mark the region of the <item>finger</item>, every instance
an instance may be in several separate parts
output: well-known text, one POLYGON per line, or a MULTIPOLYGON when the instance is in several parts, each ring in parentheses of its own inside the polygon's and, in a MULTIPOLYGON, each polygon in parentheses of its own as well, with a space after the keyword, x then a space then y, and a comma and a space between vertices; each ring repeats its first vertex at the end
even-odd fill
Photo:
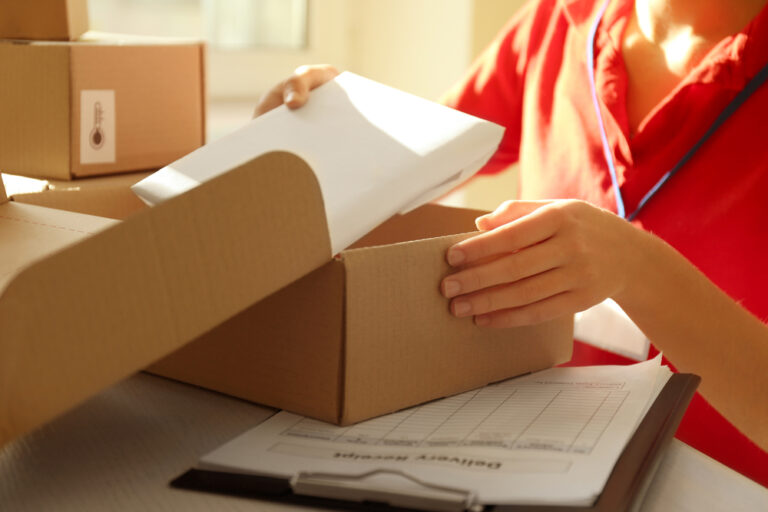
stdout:
POLYGON ((310 91, 331 80, 336 77, 339 73, 333 66, 325 65, 313 65, 311 66, 300 66, 286 82, 283 92, 282 100, 288 107, 294 109, 303 106, 308 100, 310 91))
POLYGON ((546 243, 537 244, 511 254, 461 270, 444 278, 441 284, 441 289, 444 296, 449 298, 506 283, 511 283, 535 275, 562 265, 564 251, 560 250, 554 239, 546 243))
POLYGON ((476 325, 483 327, 502 328, 516 327, 539 324, 572 314, 579 309, 575 309, 573 292, 565 292, 558 295, 550 297, 538 302, 519 307, 476 316, 475 321, 476 325))
POLYGON ((517 308, 529 305, 560 294, 571 288, 565 273, 562 269, 554 269, 515 282, 484 289, 470 294, 458 296, 451 301, 451 312, 458 317, 482 315, 512 308, 517 308))
POLYGON ((477 228, 482 231, 487 231, 498 227, 504 224, 511 222, 531 213, 541 207, 552 203, 551 200, 532 201, 510 200, 504 202, 492 212, 477 218, 475 221, 477 228))
POLYGON ((331 65, 312 65, 298 67, 292 76, 278 84, 267 92, 260 100, 254 112, 255 118, 285 103, 290 108, 299 108, 307 102, 311 90, 331 80, 340 73, 331 65))
POLYGON ((274 87, 261 98, 254 111, 253 117, 255 118, 266 113, 283 104, 283 89, 286 83, 282 82, 274 87))
POLYGON ((549 238, 557 231, 559 224, 558 216, 550 213, 547 209, 539 208, 531 213, 516 220, 458 243, 447 250, 446 257, 448 263, 453 266, 466 265, 496 255, 504 253, 510 253, 541 242, 549 238))

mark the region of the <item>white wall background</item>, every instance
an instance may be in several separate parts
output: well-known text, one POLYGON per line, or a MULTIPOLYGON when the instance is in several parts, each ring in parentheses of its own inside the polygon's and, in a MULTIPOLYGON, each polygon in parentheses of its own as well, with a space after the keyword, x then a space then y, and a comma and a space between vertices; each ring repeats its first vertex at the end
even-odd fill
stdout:
POLYGON ((309 47, 305 50, 272 50, 223 52, 210 50, 208 91, 212 99, 246 99, 258 96, 301 64, 312 63, 330 63, 343 70, 349 70, 430 99, 437 99, 467 68, 473 57, 473 6, 477 0, 309 0, 309 47))
POLYGON ((350 4, 350 50, 346 68, 358 73, 429 99, 438 99, 442 93, 463 75, 472 59, 472 0, 353 0, 350 4))
POLYGON ((299 65, 314 63, 330 63, 342 68, 347 66, 350 45, 349 34, 350 0, 309 0, 308 48, 304 50, 274 49, 264 50, 220 51, 209 49, 207 76, 208 93, 211 100, 251 100, 257 98, 270 87, 287 76, 299 65))

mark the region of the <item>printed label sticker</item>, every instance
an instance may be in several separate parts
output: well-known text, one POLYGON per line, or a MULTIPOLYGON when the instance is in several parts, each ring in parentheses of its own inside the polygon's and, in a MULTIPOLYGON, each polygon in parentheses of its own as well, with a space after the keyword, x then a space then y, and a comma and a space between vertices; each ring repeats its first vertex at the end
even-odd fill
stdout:
POLYGON ((81 90, 80 115, 80 164, 114 163, 116 159, 115 120, 115 90, 81 90))

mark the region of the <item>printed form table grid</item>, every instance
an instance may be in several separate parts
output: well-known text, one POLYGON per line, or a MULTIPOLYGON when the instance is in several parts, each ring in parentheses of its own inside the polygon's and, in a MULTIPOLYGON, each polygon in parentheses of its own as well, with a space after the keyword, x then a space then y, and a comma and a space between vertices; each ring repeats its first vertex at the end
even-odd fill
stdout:
POLYGON ((281 435, 316 438, 329 441, 384 446, 434 447, 489 446, 515 450, 533 449, 589 454, 629 393, 618 385, 595 385, 586 384, 582 387, 564 387, 556 384, 530 385, 508 382, 490 386, 436 401, 347 427, 340 427, 304 417, 284 431, 281 435))

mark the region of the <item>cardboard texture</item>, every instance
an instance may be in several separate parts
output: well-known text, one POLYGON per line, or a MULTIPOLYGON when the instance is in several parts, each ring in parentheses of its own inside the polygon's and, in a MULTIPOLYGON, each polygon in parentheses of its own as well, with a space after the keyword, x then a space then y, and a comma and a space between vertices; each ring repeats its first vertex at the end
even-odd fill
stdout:
POLYGON ((567 318, 538 326, 505 330, 480 329, 468 318, 458 320, 449 314, 447 301, 437 292, 440 279, 450 271, 444 260, 445 249, 467 235, 440 236, 474 228, 474 219, 483 212, 426 205, 404 216, 397 216, 370 233, 355 246, 376 246, 348 250, 316 271, 261 302, 149 368, 157 374, 334 423, 349 424, 423 402, 475 388, 485 384, 569 361, 572 347, 572 318, 567 318), (395 243, 429 236, 442 237, 404 243, 395 243))
POLYGON ((0 59, 4 68, 4 79, 0 83, 0 169, 5 172, 27 176, 68 180, 73 178, 159 168, 204 144, 204 49, 202 43, 160 42, 153 38, 144 44, 132 40, 124 42, 74 42, 70 43, 7 41, 0 42, 0 59))
POLYGON ((106 387, 166 355, 299 277, 321 266, 331 258, 322 201, 314 174, 302 160, 285 153, 273 153, 248 162, 230 173, 152 209, 138 213, 122 223, 66 212, 10 202, 0 205, 0 245, 14 249, 0 252, 15 256, 0 263, 0 350, 0 445, 40 425, 106 387), (66 233, 72 238, 48 244, 52 233, 66 233), (29 238, 39 240, 42 245, 18 245, 29 238), (37 218, 27 219, 18 212, 33 212, 37 218))
POLYGON ((0 38, 5 39, 67 40, 75 40, 88 30, 89 22, 87 0, 0 0, 0 38))
MULTIPOLYGON (((572 327, 570 319, 514 331, 480 330, 468 320, 452 319, 437 292, 438 277, 448 270, 443 261, 444 250, 456 237, 344 251, 337 259, 332 257, 321 193, 314 173, 299 157, 279 151, 259 157, 178 197, 136 214, 122 222, 9 201, 0 204, 0 245, 10 248, 0 254, 0 446, 37 427, 104 388, 190 344, 153 367, 153 371, 331 421, 348 423, 569 359, 572 327)), ((476 211, 442 216, 453 221, 466 218, 461 230, 471 227, 476 211)), ((414 219, 441 218, 434 206, 413 211, 414 219)), ((387 225, 380 230, 383 240, 394 235, 387 225)), ((456 228, 452 226, 429 226, 430 232, 456 228)), ((375 244, 376 231, 367 238, 375 244)))
POLYGON ((11 197, 13 201, 114 219, 126 219, 131 215, 147 208, 146 204, 139 199, 130 189, 132 185, 151 174, 144 172, 102 177, 87 178, 69 181, 48 180, 45 189, 39 192, 15 194, 11 197))

